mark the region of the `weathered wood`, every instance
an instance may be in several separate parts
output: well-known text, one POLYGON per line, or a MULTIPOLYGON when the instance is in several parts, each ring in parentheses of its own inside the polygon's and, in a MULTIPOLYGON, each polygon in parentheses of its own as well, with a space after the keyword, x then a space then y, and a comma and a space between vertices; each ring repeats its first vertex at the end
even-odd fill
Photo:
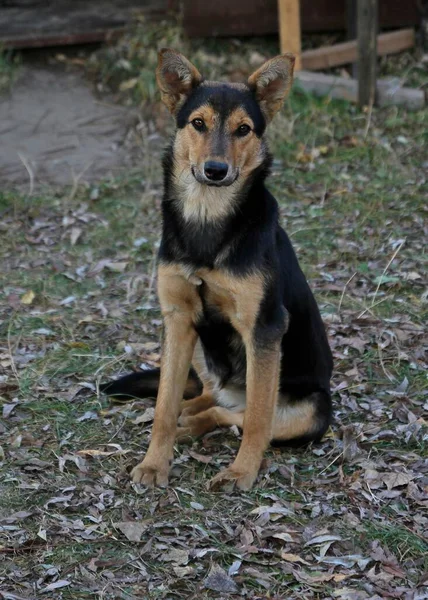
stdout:
MULTIPOLYGON (((357 36, 357 0, 346 0, 345 10, 346 22, 346 36, 348 40, 356 40, 357 36)), ((357 65, 354 61, 351 68, 351 73, 354 78, 358 77, 357 76, 357 65)))
POLYGON ((7 6, 3 7, 0 1, 0 45, 17 48, 101 41, 113 33, 122 30, 132 19, 135 14, 141 13, 152 16, 163 14, 169 7, 170 0, 93 0, 89 3, 85 0, 57 0, 50 2, 40 2, 40 0, 8 0, 7 6))
MULTIPOLYGON (((358 83, 356 79, 333 76, 321 73, 305 71, 301 70, 296 76, 296 85, 306 91, 318 96, 327 96, 338 99, 346 100, 354 103, 358 102, 358 83)), ((376 81, 377 102, 380 106, 389 105, 400 105, 412 110, 418 110, 422 109, 426 106, 427 102, 426 96, 423 90, 408 88, 404 88, 400 86, 400 81, 395 78, 387 78, 376 81)))
MULTIPOLYGON (((357 60, 358 55, 357 46, 357 40, 306 51, 302 53, 302 68, 306 70, 324 70, 335 66, 352 63, 357 60)), ((414 46, 415 44, 415 31, 410 28, 379 35, 377 37, 377 55, 380 56, 397 53, 414 46)))
POLYGON ((376 45, 378 22, 378 0, 359 0, 357 8, 358 60, 358 94, 360 107, 371 106, 375 103, 377 58, 376 45))
POLYGON ((292 52, 295 56, 295 71, 301 70, 301 40, 300 17, 300 0, 278 0, 279 22, 280 44, 281 53, 292 52))
MULTIPOLYGON (((183 8, 183 23, 186 33, 191 36, 213 36, 277 34, 279 29, 277 0, 184 0, 182 4, 183 8)), ((301 28, 302 32, 345 30, 346 26, 345 9, 345 2, 341 0, 301 0, 301 28)), ((417 0, 379 0, 380 26, 384 28, 405 27, 419 25, 420 19, 417 0)))

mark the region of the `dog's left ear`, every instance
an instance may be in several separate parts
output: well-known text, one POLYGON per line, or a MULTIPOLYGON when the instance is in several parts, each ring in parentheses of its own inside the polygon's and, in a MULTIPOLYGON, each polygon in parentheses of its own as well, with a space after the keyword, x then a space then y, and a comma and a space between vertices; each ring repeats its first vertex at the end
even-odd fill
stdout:
POLYGON ((193 64, 189 61, 180 53, 172 49, 162 48, 158 55, 158 64, 156 72, 157 82, 161 92, 161 96, 162 100, 172 114, 175 114, 185 98, 202 80, 202 76, 193 64))
POLYGON ((281 107, 287 96, 291 87, 293 80, 293 74, 295 59, 294 54, 287 53, 270 59, 249 77, 248 82, 250 88, 254 90, 256 97, 267 120, 270 121, 281 107))

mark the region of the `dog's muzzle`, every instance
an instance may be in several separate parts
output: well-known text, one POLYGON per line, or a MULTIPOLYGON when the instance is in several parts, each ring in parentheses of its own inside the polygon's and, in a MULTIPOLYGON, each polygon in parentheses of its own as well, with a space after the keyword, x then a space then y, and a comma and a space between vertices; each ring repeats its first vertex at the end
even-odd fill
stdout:
POLYGON ((214 161, 206 161, 204 164, 202 173, 197 167, 192 166, 192 174, 199 183, 211 186, 221 187, 222 186, 229 186, 236 181, 239 174, 239 169, 233 169, 226 163, 214 161))

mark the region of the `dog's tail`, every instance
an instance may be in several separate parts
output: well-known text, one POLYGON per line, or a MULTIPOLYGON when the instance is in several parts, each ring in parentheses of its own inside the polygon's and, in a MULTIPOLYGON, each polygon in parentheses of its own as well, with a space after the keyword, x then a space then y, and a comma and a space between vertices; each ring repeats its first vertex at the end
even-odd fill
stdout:
MULTIPOLYGON (((160 368, 155 368, 131 373, 111 382, 101 384, 99 388, 102 393, 124 401, 134 398, 156 398, 159 386, 160 376, 160 368)), ((202 385, 195 372, 190 370, 183 396, 186 399, 194 398, 202 393, 202 385)))

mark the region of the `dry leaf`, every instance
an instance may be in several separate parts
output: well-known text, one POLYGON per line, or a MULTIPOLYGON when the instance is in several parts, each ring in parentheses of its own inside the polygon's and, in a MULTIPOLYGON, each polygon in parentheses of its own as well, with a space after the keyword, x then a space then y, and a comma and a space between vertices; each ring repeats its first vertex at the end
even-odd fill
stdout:
POLYGON ((132 421, 132 423, 136 425, 153 421, 154 417, 155 409, 154 407, 149 407, 142 414, 132 421))
POLYGON ((287 562, 296 563, 300 563, 308 565, 311 564, 305 560, 298 555, 290 553, 281 553, 281 558, 287 562))
POLYGON ((411 475, 403 473, 392 473, 388 473, 382 474, 382 480, 386 485, 388 490, 391 490, 393 488, 402 486, 406 485, 412 481, 416 477, 411 475))
POLYGON ((82 233, 82 229, 75 227, 74 226, 71 230, 70 237, 71 245, 74 246, 78 240, 82 233))
POLYGON ((59 580, 55 582, 40 590, 39 589, 39 593, 45 593, 53 591, 67 586, 70 585, 70 581, 66 580, 59 580))
POLYGON ((31 305, 34 300, 36 296, 35 292, 33 290, 29 290, 24 294, 22 295, 20 300, 22 304, 27 305, 31 305))
POLYGON ((178 565, 186 565, 189 560, 189 552, 186 550, 176 548, 172 548, 168 553, 162 555, 161 560, 165 562, 172 562, 178 565))
POLYGON ((219 565, 213 564, 209 573, 207 577, 204 582, 204 587, 213 591, 224 593, 234 593, 238 592, 238 588, 236 584, 219 565))
POLYGON ((128 521, 126 522, 119 522, 113 523, 113 526, 121 531, 129 541, 137 542, 141 541, 142 536, 147 530, 149 526, 147 523, 135 521, 128 521))

